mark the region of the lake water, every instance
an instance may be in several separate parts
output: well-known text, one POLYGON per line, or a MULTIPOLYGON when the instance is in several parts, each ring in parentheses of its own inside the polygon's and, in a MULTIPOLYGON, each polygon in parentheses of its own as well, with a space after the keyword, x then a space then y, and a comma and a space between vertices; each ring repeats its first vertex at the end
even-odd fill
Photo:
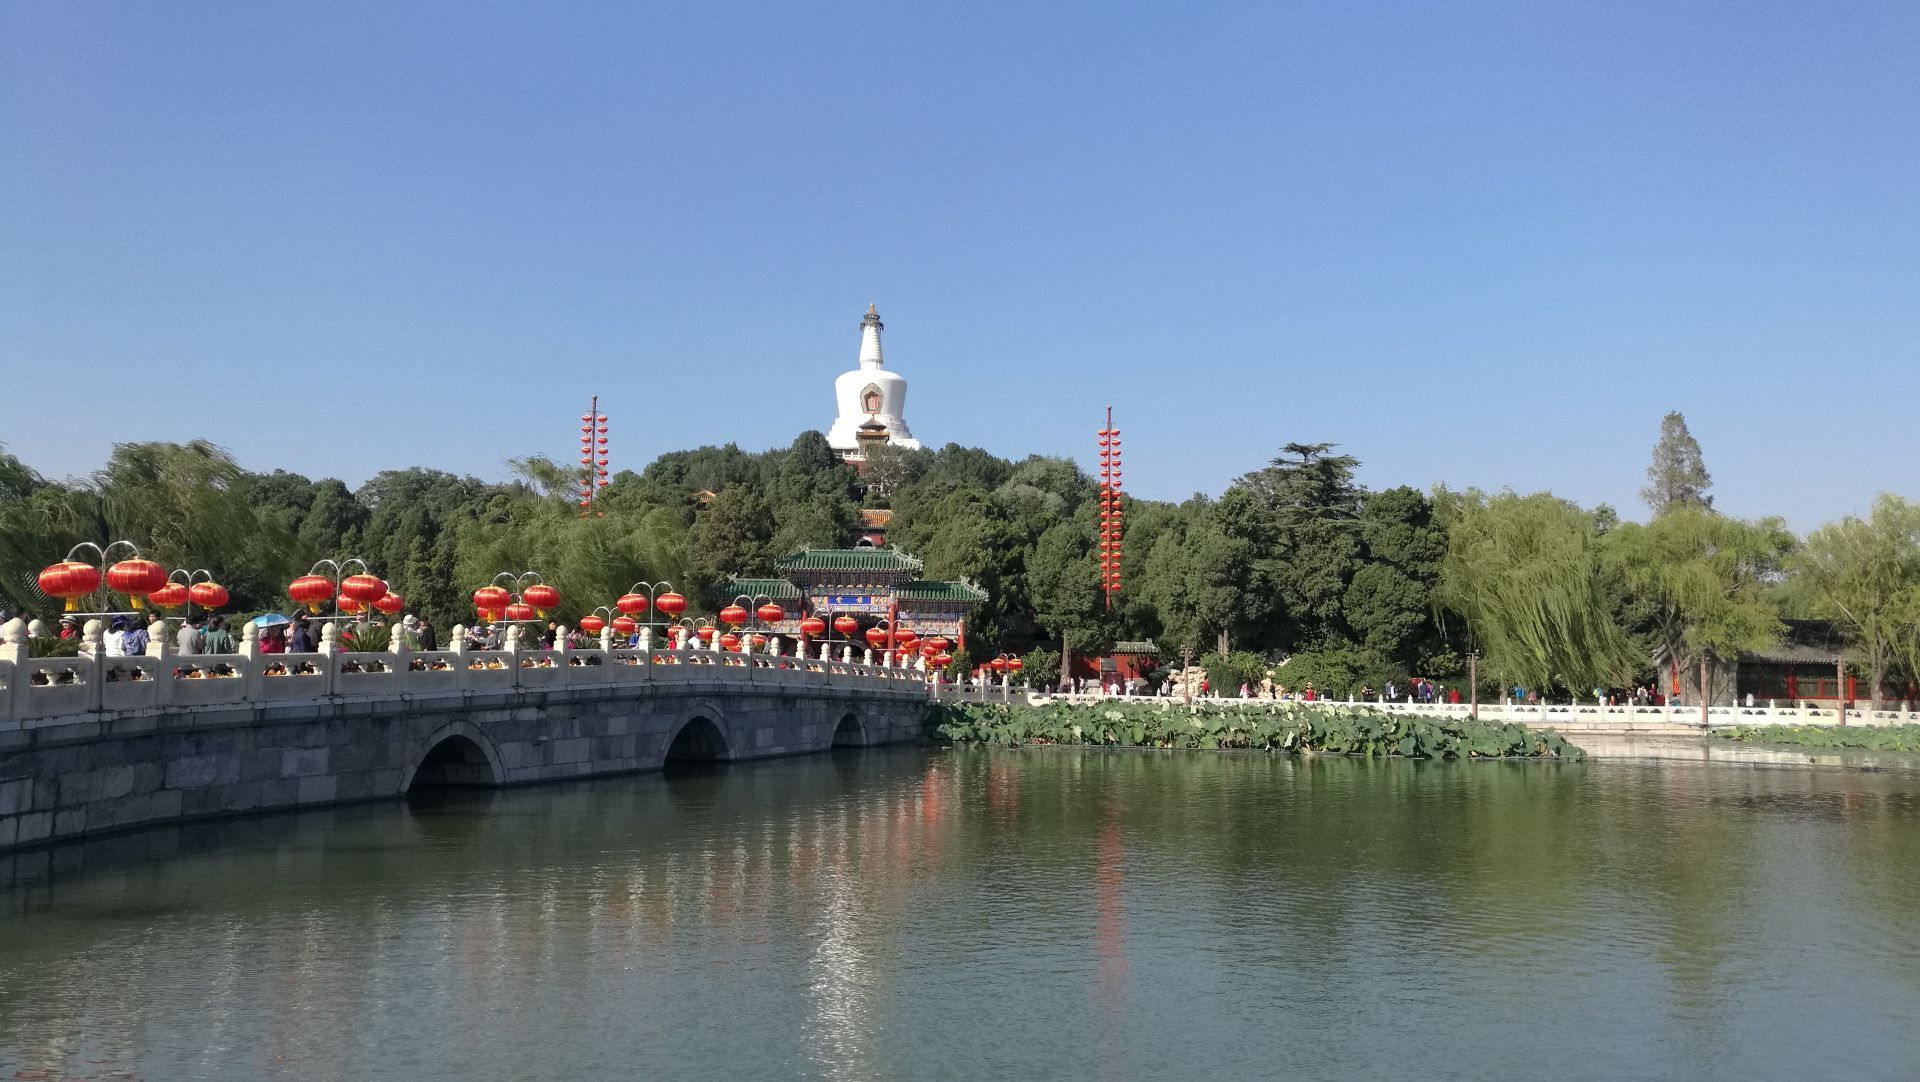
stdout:
POLYGON ((1370 1079, 1911 1078, 1920 1073, 1920 783, 1916 773, 1687 763, 1459 764, 1068 750, 929 752, 918 749, 837 753, 680 776, 640 776, 413 805, 394 803, 157 831, 0 860, 0 1078, 834 1078, 1370 1079))

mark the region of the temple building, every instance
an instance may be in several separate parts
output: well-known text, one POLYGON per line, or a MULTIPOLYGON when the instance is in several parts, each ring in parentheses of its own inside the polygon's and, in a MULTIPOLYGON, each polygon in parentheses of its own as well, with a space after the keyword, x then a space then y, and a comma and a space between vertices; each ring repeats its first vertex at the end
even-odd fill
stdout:
POLYGON ((834 383, 838 414, 827 435, 828 442, 848 463, 864 462, 869 448, 886 443, 909 449, 920 449, 922 445, 914 438, 903 417, 907 391, 907 380, 885 368, 881 344, 882 323, 875 306, 871 304, 861 323, 861 340, 857 367, 839 376, 834 383))
MULTIPOLYGON (((766 630, 788 636, 800 636, 799 620, 817 614, 831 625, 839 616, 851 616, 860 623, 853 645, 864 648, 866 641, 858 636, 876 626, 910 629, 922 639, 942 635, 964 649, 967 616, 988 598, 986 593, 968 582, 923 580, 921 560, 891 548, 806 549, 775 561, 776 579, 736 578, 718 586, 716 597, 721 605, 743 594, 750 599, 764 595, 788 610, 786 619, 766 630)), ((828 636, 837 642, 847 636, 832 631, 828 636)))

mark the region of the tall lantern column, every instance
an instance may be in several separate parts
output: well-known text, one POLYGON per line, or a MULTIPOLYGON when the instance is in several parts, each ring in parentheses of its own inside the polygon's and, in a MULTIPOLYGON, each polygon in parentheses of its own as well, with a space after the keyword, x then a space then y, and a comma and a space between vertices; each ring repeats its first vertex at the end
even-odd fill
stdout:
POLYGON ((1121 495, 1122 473, 1120 430, 1112 426, 1112 406, 1108 406, 1105 426, 1098 433, 1100 509, 1097 554, 1101 585, 1107 609, 1111 610, 1122 587, 1122 559, 1123 511, 1121 495))
POLYGON ((582 471, 579 492, 580 517, 604 516, 604 512, 596 509, 598 491, 606 486, 608 474, 608 417, 598 410, 598 400, 596 394, 591 401, 589 413, 581 416, 580 462, 582 471))

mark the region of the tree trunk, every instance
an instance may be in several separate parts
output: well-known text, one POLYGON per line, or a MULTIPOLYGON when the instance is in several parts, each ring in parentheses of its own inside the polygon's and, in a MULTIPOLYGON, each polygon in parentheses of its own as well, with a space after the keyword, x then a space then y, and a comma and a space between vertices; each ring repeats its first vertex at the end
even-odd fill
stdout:
POLYGON ((1230 653, 1230 637, 1228 628, 1224 626, 1217 632, 1216 643, 1217 652, 1224 657, 1230 653))
POLYGON ((1883 710, 1883 702, 1882 689, 1886 674, 1886 663, 1884 657, 1877 653, 1872 662, 1870 674, 1871 685, 1870 690, 1870 698, 1873 711, 1883 710))

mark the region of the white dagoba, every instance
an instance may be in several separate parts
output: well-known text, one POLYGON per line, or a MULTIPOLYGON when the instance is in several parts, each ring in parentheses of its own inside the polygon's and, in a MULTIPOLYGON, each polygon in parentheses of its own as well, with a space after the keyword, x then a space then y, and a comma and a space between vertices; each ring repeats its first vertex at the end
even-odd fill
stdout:
POLYGON ((861 324, 862 333, 858 367, 839 376, 834 384, 839 413, 827 436, 830 446, 844 454, 857 457, 863 454, 859 434, 862 426, 883 426, 889 443, 909 449, 920 449, 921 445, 912 435, 903 417, 908 381, 884 368, 880 336, 884 328, 875 306, 871 304, 861 324))

